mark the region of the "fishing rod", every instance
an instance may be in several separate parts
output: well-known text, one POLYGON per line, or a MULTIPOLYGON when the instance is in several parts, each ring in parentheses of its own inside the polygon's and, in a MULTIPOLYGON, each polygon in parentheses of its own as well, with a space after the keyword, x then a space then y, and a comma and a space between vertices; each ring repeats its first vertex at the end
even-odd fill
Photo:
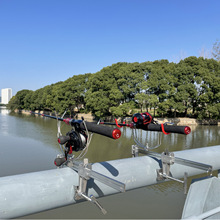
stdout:
MULTIPOLYGON (((56 166, 60 166, 66 161, 67 161, 69 155, 71 155, 73 151, 77 152, 78 151, 85 151, 83 157, 86 153, 91 140, 91 137, 89 140, 89 132, 95 133, 98 134, 105 136, 109 138, 116 139, 120 138, 121 134, 121 132, 118 128, 114 128, 106 126, 100 126, 93 122, 86 122, 82 117, 82 120, 78 120, 70 118, 66 118, 58 117, 40 113, 32 112, 32 111, 29 113, 33 114, 38 115, 49 118, 54 119, 65 122, 68 125, 72 126, 72 130, 67 133, 66 132, 66 136, 61 135, 61 134, 58 127, 58 142, 61 146, 64 146, 64 155, 61 155, 56 158, 54 162, 56 166)), ((82 157, 81 153, 78 157, 82 157)), ((62 148, 61 149, 63 152, 62 148)))
POLYGON ((188 126, 180 126, 168 124, 169 123, 160 124, 156 121, 153 118, 150 113, 146 112, 144 113, 137 113, 132 116, 132 122, 128 124, 124 123, 118 123, 116 119, 115 118, 115 123, 101 122, 99 123, 102 124, 111 125, 115 125, 118 127, 122 127, 124 126, 136 129, 140 129, 148 131, 153 131, 162 132, 166 135, 170 134, 171 133, 175 133, 187 135, 191 133, 191 128, 188 126))
POLYGON ((62 118, 54 116, 44 114, 40 113, 33 112, 31 111, 30 113, 38 115, 49 118, 56 119, 56 120, 65 122, 66 124, 76 128, 78 129, 86 130, 86 127, 90 132, 95 133, 111 138, 116 139, 120 138, 121 134, 121 131, 118 129, 105 126, 100 126, 98 125, 94 122, 88 122, 83 120, 78 120, 70 118, 62 118))

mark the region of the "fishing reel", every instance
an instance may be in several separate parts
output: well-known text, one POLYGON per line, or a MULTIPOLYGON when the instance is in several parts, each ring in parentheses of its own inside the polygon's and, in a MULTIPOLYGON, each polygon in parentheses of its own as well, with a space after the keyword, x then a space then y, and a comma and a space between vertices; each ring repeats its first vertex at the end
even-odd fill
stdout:
POLYGON ((133 128, 132 132, 134 140, 136 143, 140 148, 149 150, 150 149, 154 149, 158 148, 161 144, 161 139, 162 137, 160 133, 158 139, 158 144, 155 146, 153 146, 149 147, 148 143, 144 145, 138 140, 138 136, 136 131, 136 127, 138 130, 139 128, 145 130, 144 128, 148 128, 149 126, 150 125, 157 124, 157 123, 153 118, 149 112, 146 112, 142 113, 137 113, 132 116, 133 128))
POLYGON ((60 166, 61 165, 68 159, 68 155, 71 155, 73 151, 77 152, 83 150, 86 146, 88 137, 84 131, 77 131, 72 129, 71 131, 66 134, 66 136, 60 136, 58 139, 58 143, 61 145, 65 145, 64 150, 64 154, 60 155, 56 158, 54 162, 56 166, 60 166))
POLYGON ((60 136, 58 139, 58 143, 62 145, 66 144, 65 145, 65 157, 67 157, 67 154, 72 154, 72 151, 76 151, 76 152, 84 149, 86 145, 87 141, 87 136, 84 131, 77 132, 77 131, 72 130, 65 135, 67 136, 60 136))
MULTIPOLYGON (((57 133, 58 138, 58 142, 63 153, 64 154, 57 155, 57 156, 54 161, 54 164, 59 167, 60 166, 65 162, 67 161, 68 157, 71 157, 73 151, 77 152, 82 150, 86 148, 87 144, 88 136, 85 132, 80 126, 80 123, 82 123, 84 119, 82 117, 82 120, 74 120, 71 125, 72 127, 71 131, 67 132, 66 135, 67 136, 64 136, 61 134, 60 123, 57 124, 58 128, 58 135, 57 133)), ((66 112, 65 112, 62 117, 63 118, 66 112)))
POLYGON ((144 113, 137 113, 132 116, 132 118, 133 124, 134 122, 137 127, 139 126, 146 125, 152 122, 153 120, 153 118, 150 113, 146 112, 144 113))

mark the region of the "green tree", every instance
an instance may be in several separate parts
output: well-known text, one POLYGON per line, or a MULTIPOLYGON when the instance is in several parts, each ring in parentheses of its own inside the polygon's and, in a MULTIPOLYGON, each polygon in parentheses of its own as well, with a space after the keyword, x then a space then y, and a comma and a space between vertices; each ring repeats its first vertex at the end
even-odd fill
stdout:
POLYGON ((159 114, 164 115, 166 114, 168 109, 170 108, 168 100, 170 96, 171 96, 175 93, 175 89, 174 85, 175 79, 173 73, 175 69, 175 64, 173 63, 169 63, 168 60, 160 60, 158 61, 154 61, 152 64, 151 72, 147 80, 147 88, 148 86, 147 93, 149 94, 153 94, 157 96, 159 102, 158 106, 158 110, 157 110, 159 114))
POLYGON ((155 118, 155 112, 158 106, 159 102, 158 97, 154 94, 149 94, 148 97, 148 105, 150 109, 153 108, 154 110, 154 115, 153 115, 155 118))
POLYGON ((176 111, 185 115, 186 117, 188 110, 192 109, 192 113, 194 114, 196 109, 198 96, 198 85, 200 84, 201 80, 202 73, 204 70, 204 60, 201 56, 200 58, 194 57, 189 57, 185 59, 180 61, 176 66, 176 68, 174 72, 175 80, 176 78, 174 85, 175 89, 175 93, 173 95, 170 99, 172 99, 169 101, 173 102, 174 116, 176 116, 176 111))
POLYGON ((17 109, 18 109, 18 102, 16 96, 13 96, 10 100, 8 104, 7 103, 7 108, 13 111, 17 109))
POLYGON ((156 108, 159 115, 167 116, 165 115, 174 116, 178 115, 186 116, 190 111, 193 115, 201 117, 219 118, 220 82, 220 63, 213 59, 205 59, 201 57, 188 57, 177 64, 168 62, 168 60, 158 60, 153 62, 133 63, 120 62, 107 67, 94 74, 85 74, 72 77, 62 82, 46 86, 35 91, 27 90, 21 90, 11 99, 8 105, 11 109, 49 110, 51 111, 55 110, 60 113, 68 109, 70 114, 74 113, 74 109, 84 108, 98 117, 103 117, 111 115, 123 117, 132 112, 136 103, 140 107, 142 112, 144 107, 149 108, 154 108, 154 116, 156 108))
POLYGON ((135 107, 135 103, 133 101, 129 101, 131 102, 120 104, 119 106, 111 107, 110 110, 111 114, 116 117, 124 117, 128 115, 132 115, 135 107))
POLYGON ((30 108, 32 107, 30 107, 33 101, 32 98, 34 91, 30 90, 25 96, 24 101, 24 109, 30 110, 34 110, 30 108))
POLYGON ((117 78, 115 75, 119 72, 121 67, 128 65, 127 63, 118 63, 111 66, 103 68, 102 70, 94 74, 89 78, 88 83, 88 89, 85 95, 86 108, 98 117, 103 117, 111 114, 109 111, 111 107, 119 105, 123 97, 123 95, 117 84, 117 78))
POLYGON ((122 102, 128 102, 134 99, 135 95, 139 92, 140 92, 142 84, 140 83, 143 81, 144 77, 144 73, 139 63, 131 63, 121 67, 118 72, 115 73, 115 76, 117 83, 118 88, 121 92, 123 96, 122 102))
POLYGON ((29 94, 33 92, 30 90, 20 90, 22 91, 18 91, 16 95, 12 97, 12 98, 9 102, 7 106, 8 106, 9 109, 13 110, 18 109, 20 110, 25 109, 26 105, 25 107, 25 97, 29 94))
POLYGON ((88 110, 92 111, 92 113, 99 117, 103 117, 109 115, 113 112, 117 112, 117 115, 121 115, 118 113, 124 111, 124 106, 130 106, 124 103, 129 103, 134 100, 135 95, 140 91, 141 87, 141 83, 144 78, 144 73, 142 67, 137 63, 118 63, 104 68, 100 71, 90 77, 89 82, 89 88, 87 92, 85 97, 86 105, 88 110), (111 113, 109 112, 111 108, 111 113))
POLYGON ((143 110, 144 105, 146 108, 146 104, 149 97, 150 96, 144 93, 137 93, 135 96, 135 100, 136 100, 138 104, 141 109, 141 113, 143 110))
POLYGON ((70 114, 74 113, 74 109, 77 108, 78 110, 85 107, 85 99, 84 101, 86 91, 88 90, 88 86, 87 84, 90 74, 83 74, 85 75, 80 75, 74 76, 71 78, 63 82, 59 87, 57 93, 57 97, 60 102, 60 109, 64 110, 69 108, 70 114))
POLYGON ((199 94, 198 99, 199 104, 198 105, 198 117, 201 118, 205 117, 214 118, 220 118, 219 110, 220 96, 220 63, 216 61, 213 59, 207 59, 203 61, 206 63, 206 68, 204 72, 203 70, 202 80, 200 86, 199 94))

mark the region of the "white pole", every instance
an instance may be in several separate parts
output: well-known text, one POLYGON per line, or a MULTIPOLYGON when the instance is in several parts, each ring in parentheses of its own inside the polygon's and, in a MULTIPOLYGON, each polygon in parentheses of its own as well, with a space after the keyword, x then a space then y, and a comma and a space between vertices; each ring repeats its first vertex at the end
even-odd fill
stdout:
MULTIPOLYGON (((0 219, 10 218, 14 218, 42 211, 67 205, 77 203, 74 199, 75 191, 75 186, 78 186, 79 178, 77 173, 70 168, 60 168, 62 169, 57 169, 19 175, 4 177, 0 178, 0 219)), ((146 156, 139 156, 141 157, 122 159, 92 164, 93 170, 116 180, 126 184, 126 190, 129 190, 157 183, 157 174, 156 170, 160 168, 160 160, 146 156)), ((182 158, 212 165, 214 170, 220 169, 220 145, 216 146, 180 151, 173 153, 177 157, 182 158)), ((88 182, 88 196, 93 195, 97 197, 118 193, 118 191, 96 180, 90 179, 88 182)), ((204 171, 199 169, 189 167, 183 165, 176 164, 172 165, 170 170, 174 178, 184 178, 184 172, 187 172, 189 176, 204 173, 204 171)))

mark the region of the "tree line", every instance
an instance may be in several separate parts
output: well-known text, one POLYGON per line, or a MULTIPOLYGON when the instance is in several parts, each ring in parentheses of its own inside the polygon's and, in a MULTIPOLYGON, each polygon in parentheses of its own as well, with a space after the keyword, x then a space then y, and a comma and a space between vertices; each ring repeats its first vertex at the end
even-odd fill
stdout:
POLYGON ((21 90, 10 100, 8 107, 12 110, 19 109, 56 111, 61 113, 68 109, 69 114, 73 114, 77 107, 78 111, 91 112, 97 117, 102 118, 109 116, 122 117, 132 113, 138 108, 141 112, 144 108, 151 109, 156 114, 163 117, 192 116, 200 119, 205 118, 211 118, 220 119, 220 62, 213 59, 205 59, 201 57, 197 58, 192 56, 180 61, 179 63, 174 63, 167 60, 158 60, 151 62, 150 61, 139 63, 137 62, 133 63, 121 62, 105 67, 101 70, 93 74, 89 73, 81 75, 75 75, 67 80, 43 87, 35 91, 29 90, 21 90))

